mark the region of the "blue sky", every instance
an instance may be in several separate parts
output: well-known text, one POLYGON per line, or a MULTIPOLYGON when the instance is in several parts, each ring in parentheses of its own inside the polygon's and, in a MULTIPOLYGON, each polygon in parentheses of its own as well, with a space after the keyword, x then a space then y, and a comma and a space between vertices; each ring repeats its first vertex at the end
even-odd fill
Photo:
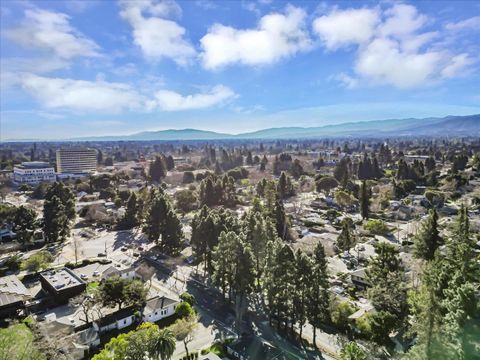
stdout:
POLYGON ((335 123, 378 119, 460 115, 480 113, 480 3, 473 1, 372 2, 350 1, 335 2, 297 1, 186 1, 124 0, 18 1, 10 0, 0 2, 1 28, 1 56, 0 139, 23 138, 53 139, 83 136, 128 134, 148 130, 194 128, 234 133, 270 127, 295 126, 318 126, 335 123))

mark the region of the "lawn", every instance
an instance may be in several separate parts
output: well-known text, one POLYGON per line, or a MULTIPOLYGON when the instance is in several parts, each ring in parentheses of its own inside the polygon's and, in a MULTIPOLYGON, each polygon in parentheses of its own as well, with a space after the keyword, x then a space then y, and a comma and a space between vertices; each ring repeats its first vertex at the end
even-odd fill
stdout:
POLYGON ((99 282, 97 281, 93 281, 95 282, 91 282, 87 284, 87 288, 86 289, 87 293, 91 294, 91 293, 95 291, 95 289, 97 289, 99 285, 99 282))
POLYGON ((0 359, 19 360, 43 360, 47 358, 34 348, 33 342, 34 338, 32 333, 28 326, 22 323, 21 323, 0 330, 0 359))

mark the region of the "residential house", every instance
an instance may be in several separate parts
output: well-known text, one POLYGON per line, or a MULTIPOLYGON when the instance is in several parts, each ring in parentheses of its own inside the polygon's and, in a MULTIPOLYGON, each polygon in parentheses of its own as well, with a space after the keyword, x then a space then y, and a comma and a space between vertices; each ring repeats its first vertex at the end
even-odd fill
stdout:
POLYGON ((354 270, 350 272, 351 282, 356 286, 360 288, 364 289, 371 286, 372 285, 367 279, 365 268, 361 268, 361 269, 354 270))
POLYGON ((16 275, 9 275, 0 278, 0 318, 5 318, 16 314, 18 310, 23 309, 25 305, 25 301, 31 299, 31 295, 27 288, 23 284, 16 275))
POLYGON ((163 296, 158 296, 146 301, 146 305, 143 311, 143 322, 156 322, 164 318, 174 315, 176 306, 179 302, 179 301, 163 296))
POLYGON ((117 276, 126 279, 132 279, 136 278, 136 275, 135 268, 130 267, 122 269, 118 269, 118 268, 114 266, 110 266, 104 271, 103 272, 101 276, 101 280, 103 281, 109 278, 117 276))
POLYGON ((96 331, 101 334, 113 330, 120 330, 129 326, 136 322, 137 318, 135 314, 136 310, 134 307, 129 307, 117 311, 107 315, 98 320, 94 321, 93 326, 96 331))

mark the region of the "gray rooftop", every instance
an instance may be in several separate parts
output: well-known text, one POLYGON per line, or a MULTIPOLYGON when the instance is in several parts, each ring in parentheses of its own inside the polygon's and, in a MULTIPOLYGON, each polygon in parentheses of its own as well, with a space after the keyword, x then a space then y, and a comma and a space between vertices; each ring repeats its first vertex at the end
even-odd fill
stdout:
POLYGON ((54 167, 47 162, 36 161, 32 161, 30 162, 23 162, 19 165, 15 165, 15 167, 27 169, 32 169, 46 168, 50 168, 54 167))
POLYGON ((31 296, 28 290, 18 278, 17 276, 13 275, 8 275, 0 278, 0 307, 3 306, 25 300, 31 296))
POLYGON ((67 268, 65 268, 58 270, 52 270, 43 272, 39 275, 42 277, 49 283, 57 290, 59 290, 74 287, 85 283, 80 278, 67 268))
POLYGON ((144 313, 148 314, 149 313, 157 311, 155 310, 163 309, 172 304, 174 304, 178 303, 178 301, 164 296, 160 297, 155 297, 151 299, 147 300, 146 305, 144 311, 144 313))

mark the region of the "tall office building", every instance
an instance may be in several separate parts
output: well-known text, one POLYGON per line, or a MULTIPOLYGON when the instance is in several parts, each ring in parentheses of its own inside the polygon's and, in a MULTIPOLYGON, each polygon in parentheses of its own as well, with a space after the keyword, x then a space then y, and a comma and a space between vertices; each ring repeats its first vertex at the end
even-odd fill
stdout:
POLYGON ((62 174, 83 174, 88 173, 95 172, 97 168, 97 152, 95 149, 75 147, 70 148, 64 148, 57 150, 56 154, 57 168, 57 173, 62 174))

